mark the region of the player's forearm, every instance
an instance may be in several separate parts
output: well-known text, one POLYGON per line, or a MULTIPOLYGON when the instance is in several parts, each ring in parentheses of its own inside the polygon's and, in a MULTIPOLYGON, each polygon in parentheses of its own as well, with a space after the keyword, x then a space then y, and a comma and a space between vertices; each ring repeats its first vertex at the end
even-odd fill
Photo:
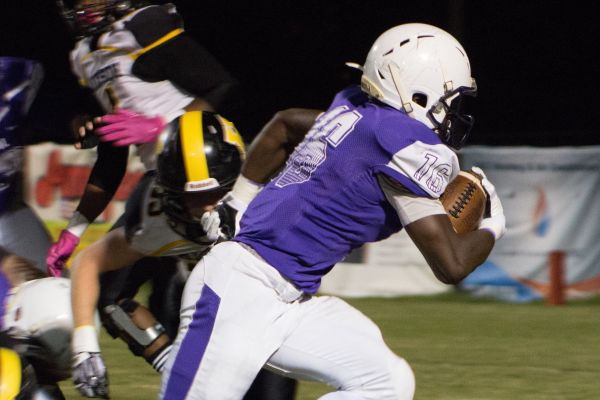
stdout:
POLYGON ((268 182, 269 178, 279 170, 287 158, 287 152, 285 148, 285 127, 282 123, 275 122, 266 126, 249 148, 246 159, 242 167, 241 172, 243 176, 257 183, 263 184, 268 182))
POLYGON ((478 230, 457 236, 452 242, 452 251, 455 255, 457 261, 451 261, 447 260, 443 265, 444 270, 444 274, 450 278, 449 283, 455 284, 460 282, 472 272, 487 259, 493 247, 494 243, 493 237, 490 233, 483 230, 478 230))
POLYGON ((255 182, 264 184, 283 166, 289 155, 302 140, 321 111, 308 109, 290 109, 277 113, 262 129, 249 147, 246 160, 242 168, 242 175, 255 182))
POLYGON ((405 229, 422 254, 435 275, 442 282, 448 284, 455 284, 459 282, 485 261, 494 245, 493 236, 488 232, 480 230, 460 235, 455 233, 446 215, 439 214, 422 218, 407 225, 405 229))
POLYGON ((124 228, 118 228, 106 234, 103 238, 84 249, 74 260, 73 269, 71 277, 72 283, 72 307, 75 326, 88 325, 93 323, 100 288, 99 279, 100 274, 125 267, 133 264, 145 255, 131 248, 125 237, 124 228))
POLYGON ((84 194, 83 194, 77 209, 81 214, 87 218, 89 222, 93 222, 104 210, 110 202, 115 192, 109 192, 93 184, 88 183, 85 188, 84 194))
POLYGON ((74 261, 71 276, 71 302, 74 326, 75 328, 83 326, 95 324, 94 315, 99 293, 99 280, 100 268, 98 263, 85 250, 78 255, 74 261))
POLYGON ((93 167, 83 194, 77 209, 89 222, 93 222, 103 211, 109 203, 116 192, 127 170, 128 152, 128 147, 116 147, 109 143, 101 143, 98 147, 98 157, 93 167))

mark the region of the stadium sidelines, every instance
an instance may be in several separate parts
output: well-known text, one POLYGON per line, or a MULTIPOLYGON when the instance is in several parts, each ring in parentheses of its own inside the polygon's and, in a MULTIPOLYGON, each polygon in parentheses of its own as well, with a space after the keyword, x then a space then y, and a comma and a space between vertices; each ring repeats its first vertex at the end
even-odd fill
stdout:
MULTIPOLYGON (((547 307, 541 302, 518 305, 478 299, 463 293, 450 293, 434 296, 350 299, 346 300, 365 313, 379 325, 387 342, 394 351, 408 360, 415 372, 417 380, 416 400, 440 399, 445 400, 497 400, 516 399, 539 400, 586 400, 596 398, 600 390, 600 343, 597 339, 600 327, 596 319, 600 305, 600 297, 570 302, 562 307, 547 307)), ((109 371, 112 399, 156 399, 160 377, 140 358, 133 357, 124 344, 102 332, 101 343, 109 371)), ((296 400, 315 399, 329 390, 324 384, 310 382, 301 382, 296 400)), ((103 235, 111 224, 93 224, 83 237, 81 248, 103 235)), ((61 383, 67 399, 80 399, 69 380, 61 383)), ((55 238, 65 224, 48 222, 47 227, 55 238)), ((141 293, 138 299, 144 301, 145 294, 141 293)))
MULTIPOLYGON (((565 306, 549 308, 540 302, 516 305, 487 300, 477 300, 462 292, 435 296, 419 297, 351 299, 347 301, 368 315, 381 327, 385 339, 393 350, 407 359, 415 371, 417 382, 416 400, 502 400, 515 399, 538 400, 587 400, 596 398, 600 392, 600 350, 597 316, 600 305, 600 297, 572 302, 565 306)), ((159 378, 143 360, 131 356, 123 343, 103 335, 101 343, 109 371, 112 399, 154 399, 158 390, 159 378)), ((329 390, 322 384, 301 382, 296 400, 315 399, 329 390)), ((80 399, 68 381, 62 383, 67 399, 80 399)))

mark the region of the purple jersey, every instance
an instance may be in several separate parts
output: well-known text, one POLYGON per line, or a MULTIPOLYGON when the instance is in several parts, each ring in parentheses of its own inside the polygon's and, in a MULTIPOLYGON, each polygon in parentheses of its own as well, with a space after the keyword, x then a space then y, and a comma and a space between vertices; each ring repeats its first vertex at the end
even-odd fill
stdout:
POLYGON ((458 172, 459 168, 456 156, 431 129, 400 111, 372 100, 357 87, 353 86, 339 92, 327 112, 321 115, 290 157, 283 171, 264 188, 246 210, 241 222, 241 229, 235 240, 249 245, 269 263, 306 293, 315 293, 320 285, 321 277, 353 250, 365 243, 385 239, 402 228, 395 210, 387 200, 378 183, 377 174, 384 174, 394 179, 416 195, 437 198, 458 172))

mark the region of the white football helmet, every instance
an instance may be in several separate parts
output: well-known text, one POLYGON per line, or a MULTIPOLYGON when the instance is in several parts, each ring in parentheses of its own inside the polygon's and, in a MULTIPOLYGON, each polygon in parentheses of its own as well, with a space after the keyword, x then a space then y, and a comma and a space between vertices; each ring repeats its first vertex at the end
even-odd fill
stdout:
MULTIPOLYGON (((47 352, 51 362, 51 371, 44 371, 59 379, 65 379, 70 376, 72 359, 71 352, 71 337, 73 329, 73 323, 70 300, 70 280, 65 278, 43 278, 25 282, 12 290, 7 302, 6 312, 4 316, 4 327, 18 336, 31 337, 37 339, 47 352)), ((96 315, 96 325, 99 329, 99 320, 96 315)))
POLYGON ((466 95, 474 96, 476 92, 475 80, 471 76, 469 60, 465 51, 459 42, 452 36, 443 30, 434 26, 418 23, 410 23, 391 28, 378 37, 370 49, 362 70, 361 86, 364 91, 378 100, 406 113, 436 131, 445 143, 456 149, 462 146, 474 122, 471 116, 462 114, 462 103, 466 95))

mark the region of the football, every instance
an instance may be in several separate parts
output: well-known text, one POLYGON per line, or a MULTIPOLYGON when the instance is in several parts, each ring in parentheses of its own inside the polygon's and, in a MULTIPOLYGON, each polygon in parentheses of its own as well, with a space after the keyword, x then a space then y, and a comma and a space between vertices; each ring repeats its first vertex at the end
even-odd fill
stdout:
POLYGON ((460 171, 457 177, 449 183, 440 200, 451 222, 454 229, 458 233, 464 233, 473 231, 477 229, 483 217, 486 207, 487 195, 481 183, 481 178, 475 173, 468 171, 460 171))

